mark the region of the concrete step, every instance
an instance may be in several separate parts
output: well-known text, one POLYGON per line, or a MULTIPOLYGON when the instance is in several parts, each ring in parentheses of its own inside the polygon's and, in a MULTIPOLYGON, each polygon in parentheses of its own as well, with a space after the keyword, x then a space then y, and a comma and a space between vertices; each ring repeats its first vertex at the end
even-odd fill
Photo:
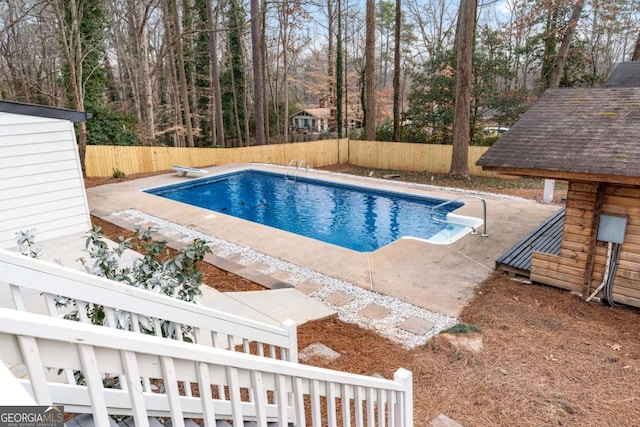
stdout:
POLYGON ((299 325, 315 320, 324 319, 337 316, 337 311, 325 304, 308 296, 304 293, 296 289, 275 289, 267 291, 231 292, 224 293, 225 296, 242 303, 267 316, 280 322, 289 319, 293 320, 299 325))

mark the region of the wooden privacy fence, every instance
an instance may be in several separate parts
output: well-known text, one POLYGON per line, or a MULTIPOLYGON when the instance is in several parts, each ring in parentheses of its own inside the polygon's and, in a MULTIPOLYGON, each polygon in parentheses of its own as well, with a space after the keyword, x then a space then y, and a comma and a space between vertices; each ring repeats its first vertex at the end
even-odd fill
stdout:
POLYGON ((88 146, 85 161, 87 176, 92 177, 103 177, 113 175, 115 170, 130 174, 160 171, 169 169, 174 165, 193 167, 202 167, 238 163, 249 163, 253 162, 286 165, 293 159, 300 161, 305 160, 311 167, 318 167, 348 162, 348 139, 338 139, 299 143, 281 144, 233 148, 184 148, 153 146, 134 146, 130 147, 116 146, 88 146))
MULTIPOLYGON (((111 176, 117 171, 129 174, 168 170, 174 165, 194 167, 202 167, 226 164, 255 162, 260 163, 286 165, 292 160, 305 160, 310 167, 319 167, 337 164, 347 164, 378 169, 389 169, 438 173, 447 173, 451 165, 452 146, 424 144, 335 139, 309 142, 233 148, 189 148, 137 146, 133 147, 111 146, 88 146, 85 160, 87 177, 102 177, 111 176)), ((483 171, 474 164, 487 149, 487 147, 469 147, 469 170, 471 175, 488 176, 496 176, 496 173, 483 171)))
MULTIPOLYGON (((411 143, 385 142, 375 141, 349 141, 349 164, 379 169, 390 169, 412 171, 425 171, 435 173, 448 173, 451 165, 452 145, 442 145, 411 143)), ((497 176, 495 172, 483 171, 481 167, 475 165, 476 162, 489 147, 470 146, 468 155, 469 174, 479 176, 497 176)))

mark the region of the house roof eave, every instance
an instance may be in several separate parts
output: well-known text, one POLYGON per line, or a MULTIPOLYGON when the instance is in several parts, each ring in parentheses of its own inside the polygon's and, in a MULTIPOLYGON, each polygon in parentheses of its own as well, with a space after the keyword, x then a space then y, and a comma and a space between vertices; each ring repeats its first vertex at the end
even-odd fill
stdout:
POLYGON ((19 102, 0 100, 0 112, 48 118, 55 119, 67 120, 75 123, 80 122, 85 122, 92 117, 90 113, 73 110, 19 102))
POLYGON ((496 172, 502 175, 507 175, 536 178, 551 179, 566 181, 600 182, 604 182, 616 184, 631 185, 637 186, 639 181, 640 177, 614 174, 601 174, 595 173, 575 172, 556 170, 550 170, 523 168, 486 166, 481 166, 484 171, 489 171, 496 172))

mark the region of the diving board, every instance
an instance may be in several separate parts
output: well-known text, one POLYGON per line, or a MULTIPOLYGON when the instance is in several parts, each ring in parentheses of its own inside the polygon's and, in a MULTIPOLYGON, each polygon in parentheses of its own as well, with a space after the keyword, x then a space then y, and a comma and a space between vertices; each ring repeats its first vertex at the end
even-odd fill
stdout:
POLYGON ((180 166, 172 166, 172 169, 176 171, 178 176, 185 176, 189 173, 195 174, 197 175, 209 173, 208 172, 207 170, 188 167, 180 166))

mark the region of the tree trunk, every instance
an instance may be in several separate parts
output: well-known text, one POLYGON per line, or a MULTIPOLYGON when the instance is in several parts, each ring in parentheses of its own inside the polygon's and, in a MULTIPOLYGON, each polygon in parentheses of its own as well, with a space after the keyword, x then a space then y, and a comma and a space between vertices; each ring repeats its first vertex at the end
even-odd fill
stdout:
POLYGON ((558 88, 567 58, 571 42, 575 33, 575 30, 584 6, 584 0, 578 0, 573 7, 571 16, 564 36, 562 40, 561 45, 554 59, 551 72, 551 76, 549 82, 549 88, 558 88))
MULTIPOLYGON (((180 100, 180 92, 177 71, 175 66, 176 62, 175 56, 173 48, 167 49, 168 61, 168 68, 171 79, 172 95, 171 100, 173 104, 173 121, 174 119, 173 127, 175 130, 175 136, 174 143, 176 147, 181 147, 185 146, 185 141, 183 116, 181 111, 180 100)), ((172 27, 172 22, 167 2, 162 2, 163 8, 164 23, 166 28, 169 29, 172 27)), ((173 36, 171 35, 169 30, 167 30, 167 39, 170 45, 172 44, 173 36)))
MULTIPOLYGON (((249 147, 250 143, 250 117, 248 105, 249 103, 249 93, 245 79, 245 84, 243 84, 242 97, 242 109, 244 113, 243 119, 244 121, 244 145, 249 147)), ((243 66, 243 75, 247 75, 246 71, 247 67, 246 61, 243 59, 247 57, 243 54, 242 68, 243 66)))
POLYGON ((260 0, 250 0, 251 24, 251 34, 253 59, 254 101, 255 145, 265 145, 265 140, 264 103, 264 76, 263 53, 261 48, 262 20, 262 14, 260 10, 260 0))
POLYGON ((218 40, 217 9, 215 15, 210 1, 206 1, 206 7, 208 23, 210 34, 209 40, 210 44, 211 70, 211 97, 213 101, 214 119, 214 128, 216 144, 220 147, 224 147, 224 126, 222 110, 222 100, 218 60, 217 44, 218 40))
POLYGON ((635 43, 635 46, 631 60, 632 61, 640 61, 640 31, 639 33, 635 43))
POLYGON ((288 1, 286 0, 280 4, 280 14, 279 21, 281 34, 283 66, 283 93, 284 103, 283 132, 284 142, 288 143, 290 138, 289 133, 289 86, 288 82, 289 76, 289 55, 289 36, 290 32, 289 13, 288 1))
MULTIPOLYGON (((328 94, 327 104, 333 103, 336 99, 337 96, 336 91, 336 87, 334 84, 334 40, 336 37, 334 33, 334 25, 336 13, 335 11, 334 0, 327 0, 327 25, 328 29, 327 38, 328 36, 327 45, 327 60, 328 94)), ((338 21, 338 37, 340 33, 340 24, 338 21)), ((336 77, 337 75, 337 69, 336 71, 336 77)))
POLYGON ((193 128, 189 98, 188 85, 186 77, 186 73, 184 63, 184 56, 177 2, 176 0, 173 0, 171 14, 173 15, 174 37, 177 59, 175 65, 178 69, 178 73, 180 84, 180 88, 182 100, 182 106, 184 114, 184 120, 186 128, 186 143, 188 147, 194 147, 193 128))
MULTIPOLYGON (((233 104, 233 113, 234 121, 236 129, 237 137, 236 139, 240 141, 240 147, 242 144, 242 135, 240 115, 238 105, 239 107, 238 90, 236 82, 236 76, 234 71, 234 67, 232 65, 230 72, 231 86, 232 90, 233 104)), ((232 57, 232 52, 231 47, 229 42, 229 38, 227 38, 227 50, 229 57, 232 57)), ((230 64, 233 64, 233 58, 230 58, 230 64)), ((233 146, 238 146, 234 141, 233 146)))
POLYGON ((342 22, 342 0, 337 0, 337 20, 336 55, 335 80, 335 97, 337 137, 341 139, 343 136, 343 130, 344 126, 343 121, 343 77, 344 73, 343 52, 343 48, 342 39, 343 35, 342 22))
POLYGON ((541 76, 540 83, 538 88, 540 93, 549 87, 553 68, 554 59, 557 52, 558 10, 555 6, 547 16, 546 28, 545 29, 546 36, 544 40, 544 49, 541 61, 541 76))
POLYGON ((450 175, 463 178, 469 178, 468 159, 468 150, 470 138, 470 119, 472 71, 472 58, 474 43, 475 26, 477 6, 477 0, 461 0, 457 32, 457 59, 456 82, 455 114, 453 126, 453 143, 451 167, 449 173, 450 175))
POLYGON ((365 57, 365 103, 364 107, 365 113, 365 139, 372 141, 376 139, 376 96, 375 55, 375 0, 366 0, 366 18, 365 57))
POLYGON ((135 62, 138 68, 138 77, 142 97, 141 108, 141 116, 147 139, 153 142, 155 139, 155 119, 153 97, 152 80, 149 65, 148 43, 146 33, 146 27, 147 15, 146 15, 143 2, 138 1, 135 5, 134 14, 135 14, 136 36, 135 42, 137 46, 136 50, 139 55, 135 62))
POLYGON ((400 58, 401 54, 400 50, 402 15, 401 4, 401 0, 396 0, 395 9, 395 26, 394 31, 395 35, 394 46, 394 65, 393 88, 393 141, 400 141, 400 58))
MULTIPOLYGON (((84 111, 84 86, 82 81, 83 71, 83 63, 84 53, 82 49, 82 37, 80 26, 82 15, 81 7, 76 1, 58 0, 52 4, 56 15, 59 34, 63 54, 68 70, 68 87, 70 99, 73 105, 73 108, 79 111, 84 111), (66 12, 68 11, 70 15, 69 22, 67 23, 66 12)), ((87 140, 86 122, 80 122, 78 128, 78 150, 82 173, 86 178, 86 168, 85 163, 87 140)))
POLYGON ((261 20, 260 49, 262 57, 263 79, 263 94, 264 116, 265 140, 265 144, 270 144, 270 126, 269 113, 268 88, 266 82, 268 81, 267 68, 266 66, 267 62, 266 28, 266 20, 267 0, 262 0, 262 8, 261 6, 262 15, 261 20))
POLYGON ((287 47, 289 38, 288 35, 289 31, 288 28, 284 28, 285 34, 285 47, 283 51, 283 82, 284 110, 284 114, 283 121, 284 119, 283 134, 285 143, 290 142, 290 138, 289 131, 290 127, 289 122, 289 81, 288 83, 289 75, 288 71, 289 65, 288 51, 287 47))

